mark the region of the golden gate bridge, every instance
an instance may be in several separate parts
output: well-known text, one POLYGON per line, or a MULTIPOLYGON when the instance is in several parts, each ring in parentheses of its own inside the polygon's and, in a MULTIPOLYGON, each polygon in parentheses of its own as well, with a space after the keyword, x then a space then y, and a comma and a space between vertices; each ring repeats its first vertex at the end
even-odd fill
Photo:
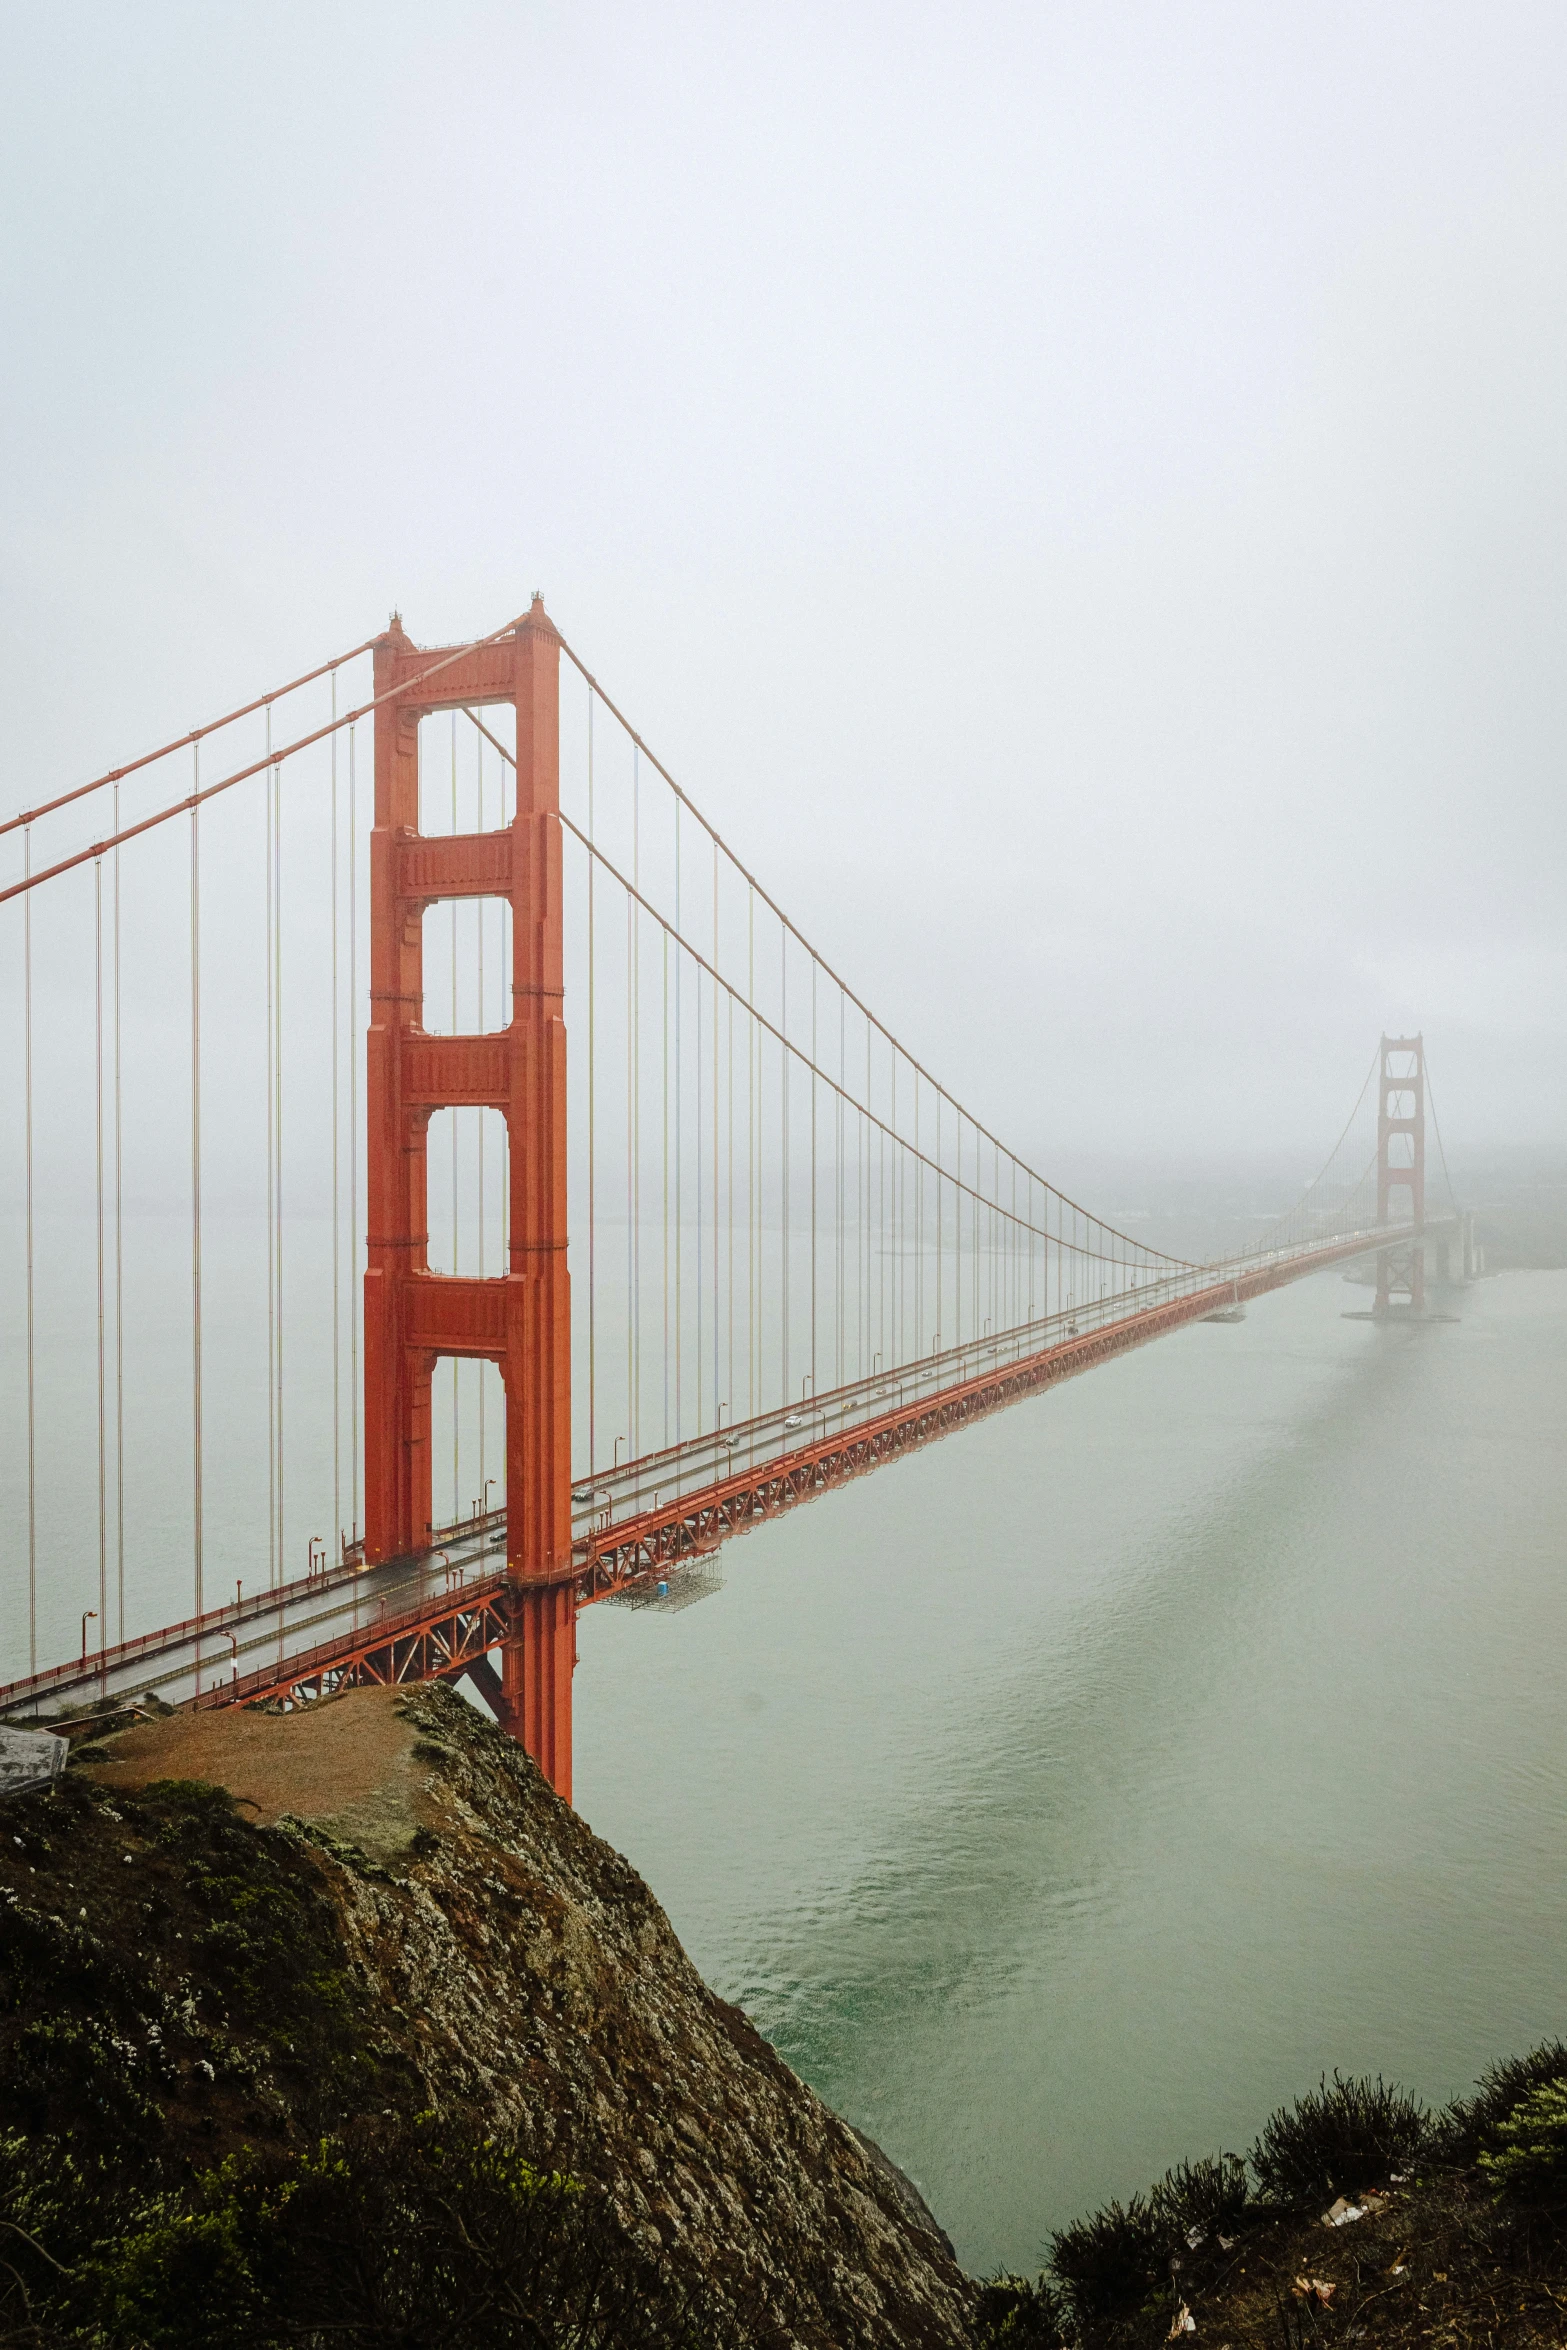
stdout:
POLYGON ((6 1333, 6 1719, 56 1722, 137 1703, 306 1705, 353 1683, 463 1677, 569 1798, 576 1615, 585 1604, 657 1590, 735 1533, 1149 1340, 1323 1268, 1376 1256, 1378 1315, 1422 1313, 1428 1248, 1471 1269, 1472 1229, 1453 1204, 1426 1214, 1428 1074, 1422 1037, 1382 1037, 1349 1120, 1316 1178, 1241 1251, 1204 1264, 1161 1253, 1070 1199, 957 1100, 811 944, 632 727, 535 600, 478 642, 421 650, 400 623, 222 718, 0 823, 9 1093, 18 1102, 0 1302, 6 1333))

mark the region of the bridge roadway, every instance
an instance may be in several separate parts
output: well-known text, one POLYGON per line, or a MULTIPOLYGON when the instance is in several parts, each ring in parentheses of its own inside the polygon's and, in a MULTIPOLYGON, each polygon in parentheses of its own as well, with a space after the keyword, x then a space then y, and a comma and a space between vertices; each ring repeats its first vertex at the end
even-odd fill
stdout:
MULTIPOLYGON (((572 1579, 582 1605, 655 1580, 660 1570, 711 1552, 723 1539, 921 1444, 1172 1330, 1318 1271, 1389 1246, 1449 1237, 1457 1219, 1357 1231, 1299 1249, 1263 1252, 1175 1274, 773 1410, 601 1473, 574 1489, 572 1579)), ((505 1510, 440 1529, 428 1551, 366 1567, 350 1556, 346 1563, 0 1687, 0 1718, 66 1722, 104 1704, 127 1707, 153 1695, 174 1706, 311 1698, 349 1681, 395 1681, 472 1675, 481 1688, 494 1685, 487 1659, 508 1625, 512 1585, 504 1565, 505 1510)))

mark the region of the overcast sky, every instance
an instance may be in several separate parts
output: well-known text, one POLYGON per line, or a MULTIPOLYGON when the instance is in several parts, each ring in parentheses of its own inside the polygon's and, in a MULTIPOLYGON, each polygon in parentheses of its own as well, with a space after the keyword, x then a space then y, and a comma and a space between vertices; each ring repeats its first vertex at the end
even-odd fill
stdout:
POLYGON ((416 641, 447 642, 499 625, 534 589, 670 766, 852 981, 984 1117, 1051 1168, 1103 1150, 1211 1159, 1258 1149, 1326 1153, 1383 1027, 1424 1026, 1450 1145, 1567 1139, 1563 627, 1567 617, 1567 11, 1519 4, 850 6, 77 5, 3 6, 2 800, 18 808, 359 639, 399 606, 416 641))

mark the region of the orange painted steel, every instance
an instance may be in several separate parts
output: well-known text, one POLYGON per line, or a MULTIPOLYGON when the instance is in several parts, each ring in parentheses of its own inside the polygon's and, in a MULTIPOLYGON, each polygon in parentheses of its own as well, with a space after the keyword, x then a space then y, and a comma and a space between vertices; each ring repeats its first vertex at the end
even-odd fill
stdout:
POLYGON ((1368 1254, 1365 1234, 1350 1242, 1331 1243, 1240 1273, 1182 1297, 1148 1306, 1092 1330, 1004 1361, 929 1394, 723 1478, 694 1493, 600 1530, 578 1549, 583 1561, 579 1605, 603 1598, 749 1527, 1017 1402, 1235 1303, 1243 1303, 1309 1274, 1368 1254))
POLYGON ((493 1360, 501 1370, 507 1400, 507 1566, 517 1597, 503 1642, 503 1720, 566 1798, 571 1792, 571 1694, 575 1644, 570 1487, 570 1312, 567 1262, 566 1091, 559 787, 559 639, 539 600, 511 635, 470 649, 418 650, 396 623, 375 645, 375 695, 397 697, 377 715, 371 873, 371 1016, 367 1042, 368 1260, 365 1287, 366 1563, 423 1551, 431 1540, 430 1386, 441 1355, 493 1360), (506 1120, 509 1150, 509 1258, 506 1273, 490 1279, 434 1275, 428 1268, 426 1146, 431 1112, 458 1104, 495 1108, 506 1120), (422 836, 419 830, 419 720, 431 711, 503 703, 515 706, 517 805, 511 826, 476 836, 422 836), (497 1035, 432 1037, 423 1029, 423 915, 430 904, 458 897, 505 897, 512 909, 512 1019, 497 1035))
POLYGON ((192 1711, 286 1699, 297 1706, 351 1686, 388 1686, 457 1676, 480 1667, 492 1648, 515 1640, 517 1601, 512 1577, 500 1574, 454 1598, 425 1602, 391 1617, 380 1618, 346 1640, 341 1636, 296 1653, 283 1669, 273 1666, 215 1683, 190 1702, 192 1711))
MULTIPOLYGON (((513 1706, 539 1703, 527 1684, 573 1655, 576 1608, 646 1582, 664 1569, 1011 1405, 1225 1307, 1369 1253, 1366 1233, 1247 1270, 1050 1344, 727 1477, 576 1541, 571 1588, 564 1583, 523 1588, 505 1572, 473 1582, 458 1594, 433 1593, 412 1608, 202 1695, 201 1704, 307 1701, 331 1688, 480 1673, 488 1648, 500 1645, 508 1673, 499 1692, 513 1706), (560 1611, 555 1643, 517 1636, 518 1614, 550 1601, 560 1611), (520 1676, 523 1689, 506 1688, 508 1675, 520 1676)), ((1450 1218, 1425 1229, 1431 1236, 1454 1228, 1450 1218)))

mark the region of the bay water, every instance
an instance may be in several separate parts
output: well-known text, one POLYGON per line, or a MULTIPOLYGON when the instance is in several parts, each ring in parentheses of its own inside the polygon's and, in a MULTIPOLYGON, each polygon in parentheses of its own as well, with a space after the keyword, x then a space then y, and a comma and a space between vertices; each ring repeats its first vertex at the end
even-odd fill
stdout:
POLYGON ((1039 2265, 1050 2229, 1190 2155, 1247 2145, 1270 2110, 1332 2070, 1386 2072, 1433 2101, 1462 2090, 1485 2063, 1567 2025, 1567 1272, 1510 1271, 1434 1301, 1457 1319, 1381 1325, 1353 1317, 1369 1295, 1326 1274, 1253 1304, 1243 1325, 1191 1327, 727 1545, 721 1591, 676 1613, 597 1606, 583 1616, 576 1693, 576 1798, 587 1819, 645 1874, 710 1984, 745 2007, 793 2066, 918 2180, 971 2270, 1039 2265))

